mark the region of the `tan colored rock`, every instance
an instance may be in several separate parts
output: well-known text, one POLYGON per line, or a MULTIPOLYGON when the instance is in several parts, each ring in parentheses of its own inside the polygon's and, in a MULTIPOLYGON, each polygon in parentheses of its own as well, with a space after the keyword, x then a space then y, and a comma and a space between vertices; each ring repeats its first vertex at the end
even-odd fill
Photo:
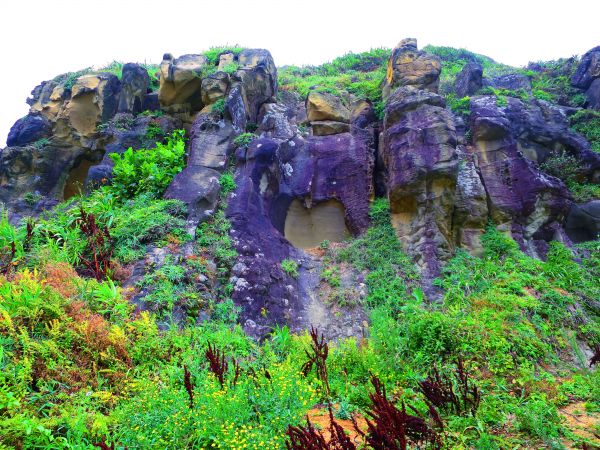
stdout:
POLYGON ((229 74, 222 72, 218 72, 202 80, 201 87, 201 93, 202 103, 205 105, 209 105, 226 96, 229 85, 229 74))
POLYGON ((65 98, 66 98, 64 86, 54 81, 47 81, 38 86, 32 93, 35 97, 30 100, 30 112, 34 113, 38 112, 51 121, 55 120, 55 119, 63 105, 65 98))
POLYGON ((77 132, 81 137, 87 137, 95 134, 97 125, 108 120, 113 117, 117 110, 119 95, 120 84, 118 78, 112 74, 102 73, 104 74, 92 74, 79 77, 76 81, 71 90, 71 98, 65 105, 58 118, 62 121, 67 120, 70 128, 77 132))
POLYGON ((307 117, 310 122, 319 121, 331 121, 349 123, 350 121, 350 111, 341 101, 339 97, 328 93, 323 93, 315 91, 310 91, 306 101, 307 113, 307 117))
POLYGON ((161 106, 183 105, 188 104, 195 111, 202 109, 201 92, 202 68, 208 63, 207 58, 203 55, 192 54, 186 55, 176 58, 169 54, 165 54, 160 66, 160 78, 159 99, 161 106))
POLYGON ((220 71, 224 70, 224 68, 235 62, 235 57, 233 53, 225 53, 219 56, 218 70, 220 71))
POLYGON ((346 123, 333 121, 317 121, 311 122, 312 130, 314 136, 323 136, 337 134, 351 131, 350 130, 350 126, 346 123))
POLYGON ((403 86, 413 86, 419 89, 428 90, 434 92, 438 92, 439 77, 441 70, 441 60, 436 56, 418 50, 416 39, 409 38, 403 40, 393 49, 392 54, 389 60, 383 93, 384 98, 388 97, 396 87, 403 86))

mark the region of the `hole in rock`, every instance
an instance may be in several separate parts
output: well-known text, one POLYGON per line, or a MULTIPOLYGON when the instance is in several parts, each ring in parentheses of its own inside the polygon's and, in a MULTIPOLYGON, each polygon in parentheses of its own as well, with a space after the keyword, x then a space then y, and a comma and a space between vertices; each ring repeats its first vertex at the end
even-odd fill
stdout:
POLYGON ((340 242, 351 236, 345 222, 345 211, 343 205, 338 200, 330 200, 316 204, 311 208, 306 208, 300 200, 294 199, 288 209, 285 221, 284 232, 285 237, 296 247, 301 248, 309 248, 316 247, 325 240, 333 242, 340 242))
POLYGON ((68 200, 70 198, 79 194, 84 191, 84 184, 88 173, 91 166, 95 165, 96 163, 87 159, 83 159, 78 163, 76 163, 69 173, 69 175, 65 183, 63 196, 64 200, 68 200))

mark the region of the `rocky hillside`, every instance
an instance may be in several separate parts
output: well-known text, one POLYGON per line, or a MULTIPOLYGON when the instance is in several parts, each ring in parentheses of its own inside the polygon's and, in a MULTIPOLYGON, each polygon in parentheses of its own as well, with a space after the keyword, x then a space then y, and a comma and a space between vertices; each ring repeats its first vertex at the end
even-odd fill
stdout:
POLYGON ((595 368, 600 354, 600 46, 578 57, 513 68, 466 50, 430 46, 420 50, 415 39, 403 39, 396 47, 343 56, 320 66, 278 68, 267 50, 232 47, 176 57, 167 53, 159 66, 114 63, 103 69, 64 74, 37 86, 27 101, 31 112, 15 123, 0 154, 0 448, 280 448, 299 449, 514 448, 593 448, 600 445, 600 378, 595 368))

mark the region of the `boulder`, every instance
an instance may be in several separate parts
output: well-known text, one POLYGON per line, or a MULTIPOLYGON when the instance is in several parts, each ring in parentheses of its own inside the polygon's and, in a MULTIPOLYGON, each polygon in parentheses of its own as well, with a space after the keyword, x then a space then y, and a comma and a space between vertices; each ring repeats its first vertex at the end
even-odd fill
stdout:
POLYGON ((526 92, 531 92, 531 79, 525 75, 514 73, 510 73, 492 79, 489 84, 494 88, 511 90, 516 91, 522 90, 526 92))
POLYGON ((600 78, 596 78, 590 85, 586 92, 586 99, 588 108, 594 109, 596 110, 600 110, 600 78))
POLYGON ((357 100, 351 103, 351 111, 350 120, 351 124, 360 128, 365 128, 370 125, 377 121, 377 118, 373 106, 369 101, 363 100, 357 100))
POLYGON ((369 224, 369 199, 372 194, 372 178, 373 156, 369 146, 373 145, 369 133, 356 128, 352 133, 304 138, 298 135, 286 140, 263 138, 255 139, 247 150, 238 153, 237 189, 228 201, 227 215, 232 223, 231 235, 239 255, 231 282, 235 285, 232 297, 242 308, 241 323, 253 325, 245 329, 254 336, 264 336, 275 323, 288 324, 293 331, 300 330, 309 323, 309 296, 301 294, 303 281, 309 276, 304 268, 300 267, 300 276, 296 280, 281 270, 280 262, 285 259, 306 260, 301 248, 318 246, 323 239, 341 240, 350 234, 357 234, 366 230, 369 224))
POLYGON ((383 95, 385 99, 391 94, 396 87, 403 86, 413 86, 416 88, 430 91, 437 92, 439 83, 439 77, 441 70, 441 60, 436 56, 418 50, 416 39, 409 38, 401 41, 393 50, 388 63, 387 74, 384 83, 383 95))
POLYGON ((275 103, 277 91, 277 70, 271 55, 266 49, 245 49, 238 56, 239 69, 231 76, 231 88, 226 103, 228 112, 235 126, 243 131, 247 122, 257 124, 261 108, 266 103, 275 103))
POLYGON ((31 92, 32 96, 26 100, 30 107, 30 113, 39 113, 51 121, 54 121, 61 109, 64 103, 70 96, 71 91, 65 89, 64 85, 60 84, 54 80, 44 81, 31 92))
POLYGON ((314 90, 309 92, 306 102, 307 116, 308 120, 312 122, 317 121, 331 121, 349 123, 350 121, 350 111, 342 102, 340 98, 332 94, 319 92, 314 90))
POLYGON ((144 110, 144 102, 150 82, 149 76, 147 70, 143 67, 137 64, 132 63, 128 63, 123 66, 121 83, 122 87, 118 109, 119 112, 125 112, 137 114, 144 110))
POLYGON ((234 54, 230 52, 225 52, 227 53, 224 53, 219 56, 218 69, 220 71, 224 70, 227 67, 235 63, 235 56, 234 54))
POLYGON ((598 239, 600 236, 600 200, 593 200, 583 204, 573 204, 569 212, 565 225, 567 234, 572 241, 576 243, 598 239))
POLYGON ((471 98, 471 116, 470 127, 473 133, 473 150, 476 154, 479 173, 487 191, 490 216, 499 229, 511 235, 528 254, 539 257, 543 256, 548 242, 553 239, 562 239, 562 223, 569 210, 569 195, 565 186, 560 180, 546 175, 539 171, 536 165, 520 152, 515 133, 511 126, 511 115, 506 112, 521 105, 520 99, 508 98, 509 106, 504 109, 497 106, 495 97, 491 96, 471 98))
POLYGON ((30 113, 17 121, 11 128, 7 138, 7 146, 24 146, 50 136, 52 131, 52 126, 48 119, 38 113, 30 113))
POLYGON ((600 46, 598 46, 593 48, 584 54, 576 70, 571 79, 571 84, 575 87, 585 90, 589 88, 593 81, 600 78, 600 46))
POLYGON ((206 167, 220 171, 223 171, 226 167, 228 152, 234 137, 234 131, 232 125, 224 121, 215 121, 210 114, 201 113, 197 117, 193 125, 190 133, 189 146, 188 166, 201 166, 206 167))
POLYGON ((452 218, 458 170, 456 126, 452 114, 443 107, 444 103, 440 96, 425 90, 418 90, 412 86, 404 86, 397 89, 388 99, 385 111, 382 156, 386 171, 387 189, 392 216, 392 223, 404 248, 413 258, 420 269, 429 288, 433 279, 440 274, 441 261, 449 259, 454 249, 454 239, 452 227, 452 218))
POLYGON ((483 251, 480 238, 484 232, 489 216, 486 191, 477 169, 474 154, 468 152, 462 147, 457 151, 459 158, 459 166, 456 187, 456 193, 453 216, 453 227, 457 246, 468 249, 471 254, 481 255, 483 251))
POLYGON ((455 85, 455 93, 458 98, 462 98, 467 96, 471 96, 478 92, 482 87, 483 83, 483 67, 477 62, 468 62, 459 73, 456 78, 455 85))
POLYGON ((59 114, 57 120, 68 122, 68 128, 81 137, 90 137, 96 133, 98 125, 109 120, 116 114, 119 101, 120 83, 116 75, 106 73, 83 75, 77 79, 71 90, 71 97, 59 114))
POLYGON ((203 106, 201 98, 201 91, 202 71, 204 67, 208 62, 206 56, 199 54, 190 54, 184 55, 178 58, 173 58, 172 54, 164 54, 160 67, 160 86, 158 95, 161 106, 166 107, 176 105, 188 105, 192 111, 199 111, 203 106))
POLYGON ((315 121, 311 122, 312 130, 314 136, 323 136, 344 133, 350 131, 350 127, 347 123, 331 121, 315 121))
POLYGON ((168 199, 176 199, 184 202, 188 207, 188 215, 189 219, 194 225, 210 216, 214 210, 219 197, 220 187, 219 181, 220 173, 215 170, 206 167, 194 165, 188 165, 185 169, 176 175, 163 196, 168 199))
POLYGON ((217 100, 225 98, 229 87, 229 75, 224 72, 217 72, 202 80, 201 87, 201 94, 202 102, 205 106, 215 103, 217 100))
POLYGON ((289 107, 284 104, 276 103, 265 103, 261 109, 259 120, 260 122, 258 130, 262 137, 267 137, 284 140, 292 138, 295 134, 294 128, 290 122, 290 116, 294 117, 294 111, 289 107))

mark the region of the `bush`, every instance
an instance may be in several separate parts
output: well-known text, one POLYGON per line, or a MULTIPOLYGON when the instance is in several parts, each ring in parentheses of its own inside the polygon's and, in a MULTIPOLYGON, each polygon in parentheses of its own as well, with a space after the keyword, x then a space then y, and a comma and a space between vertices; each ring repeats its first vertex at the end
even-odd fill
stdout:
POLYGON ((168 138, 165 144, 158 143, 155 149, 142 149, 134 151, 131 147, 122 154, 113 153, 109 155, 114 163, 111 190, 118 198, 131 198, 139 194, 143 193, 159 198, 164 192, 176 174, 184 168, 185 143, 183 130, 177 130, 168 138))
POLYGON ((225 100, 221 98, 221 99, 216 100, 211 106, 211 112, 217 115, 218 115, 222 116, 225 112, 226 105, 225 100))
POLYGON ((238 147, 248 148, 252 141, 257 138, 256 134, 248 132, 241 134, 234 139, 234 145, 238 147))
POLYGON ((294 278, 296 278, 299 276, 298 269, 298 264, 296 261, 289 259, 285 259, 280 263, 283 270, 283 271, 294 278))

